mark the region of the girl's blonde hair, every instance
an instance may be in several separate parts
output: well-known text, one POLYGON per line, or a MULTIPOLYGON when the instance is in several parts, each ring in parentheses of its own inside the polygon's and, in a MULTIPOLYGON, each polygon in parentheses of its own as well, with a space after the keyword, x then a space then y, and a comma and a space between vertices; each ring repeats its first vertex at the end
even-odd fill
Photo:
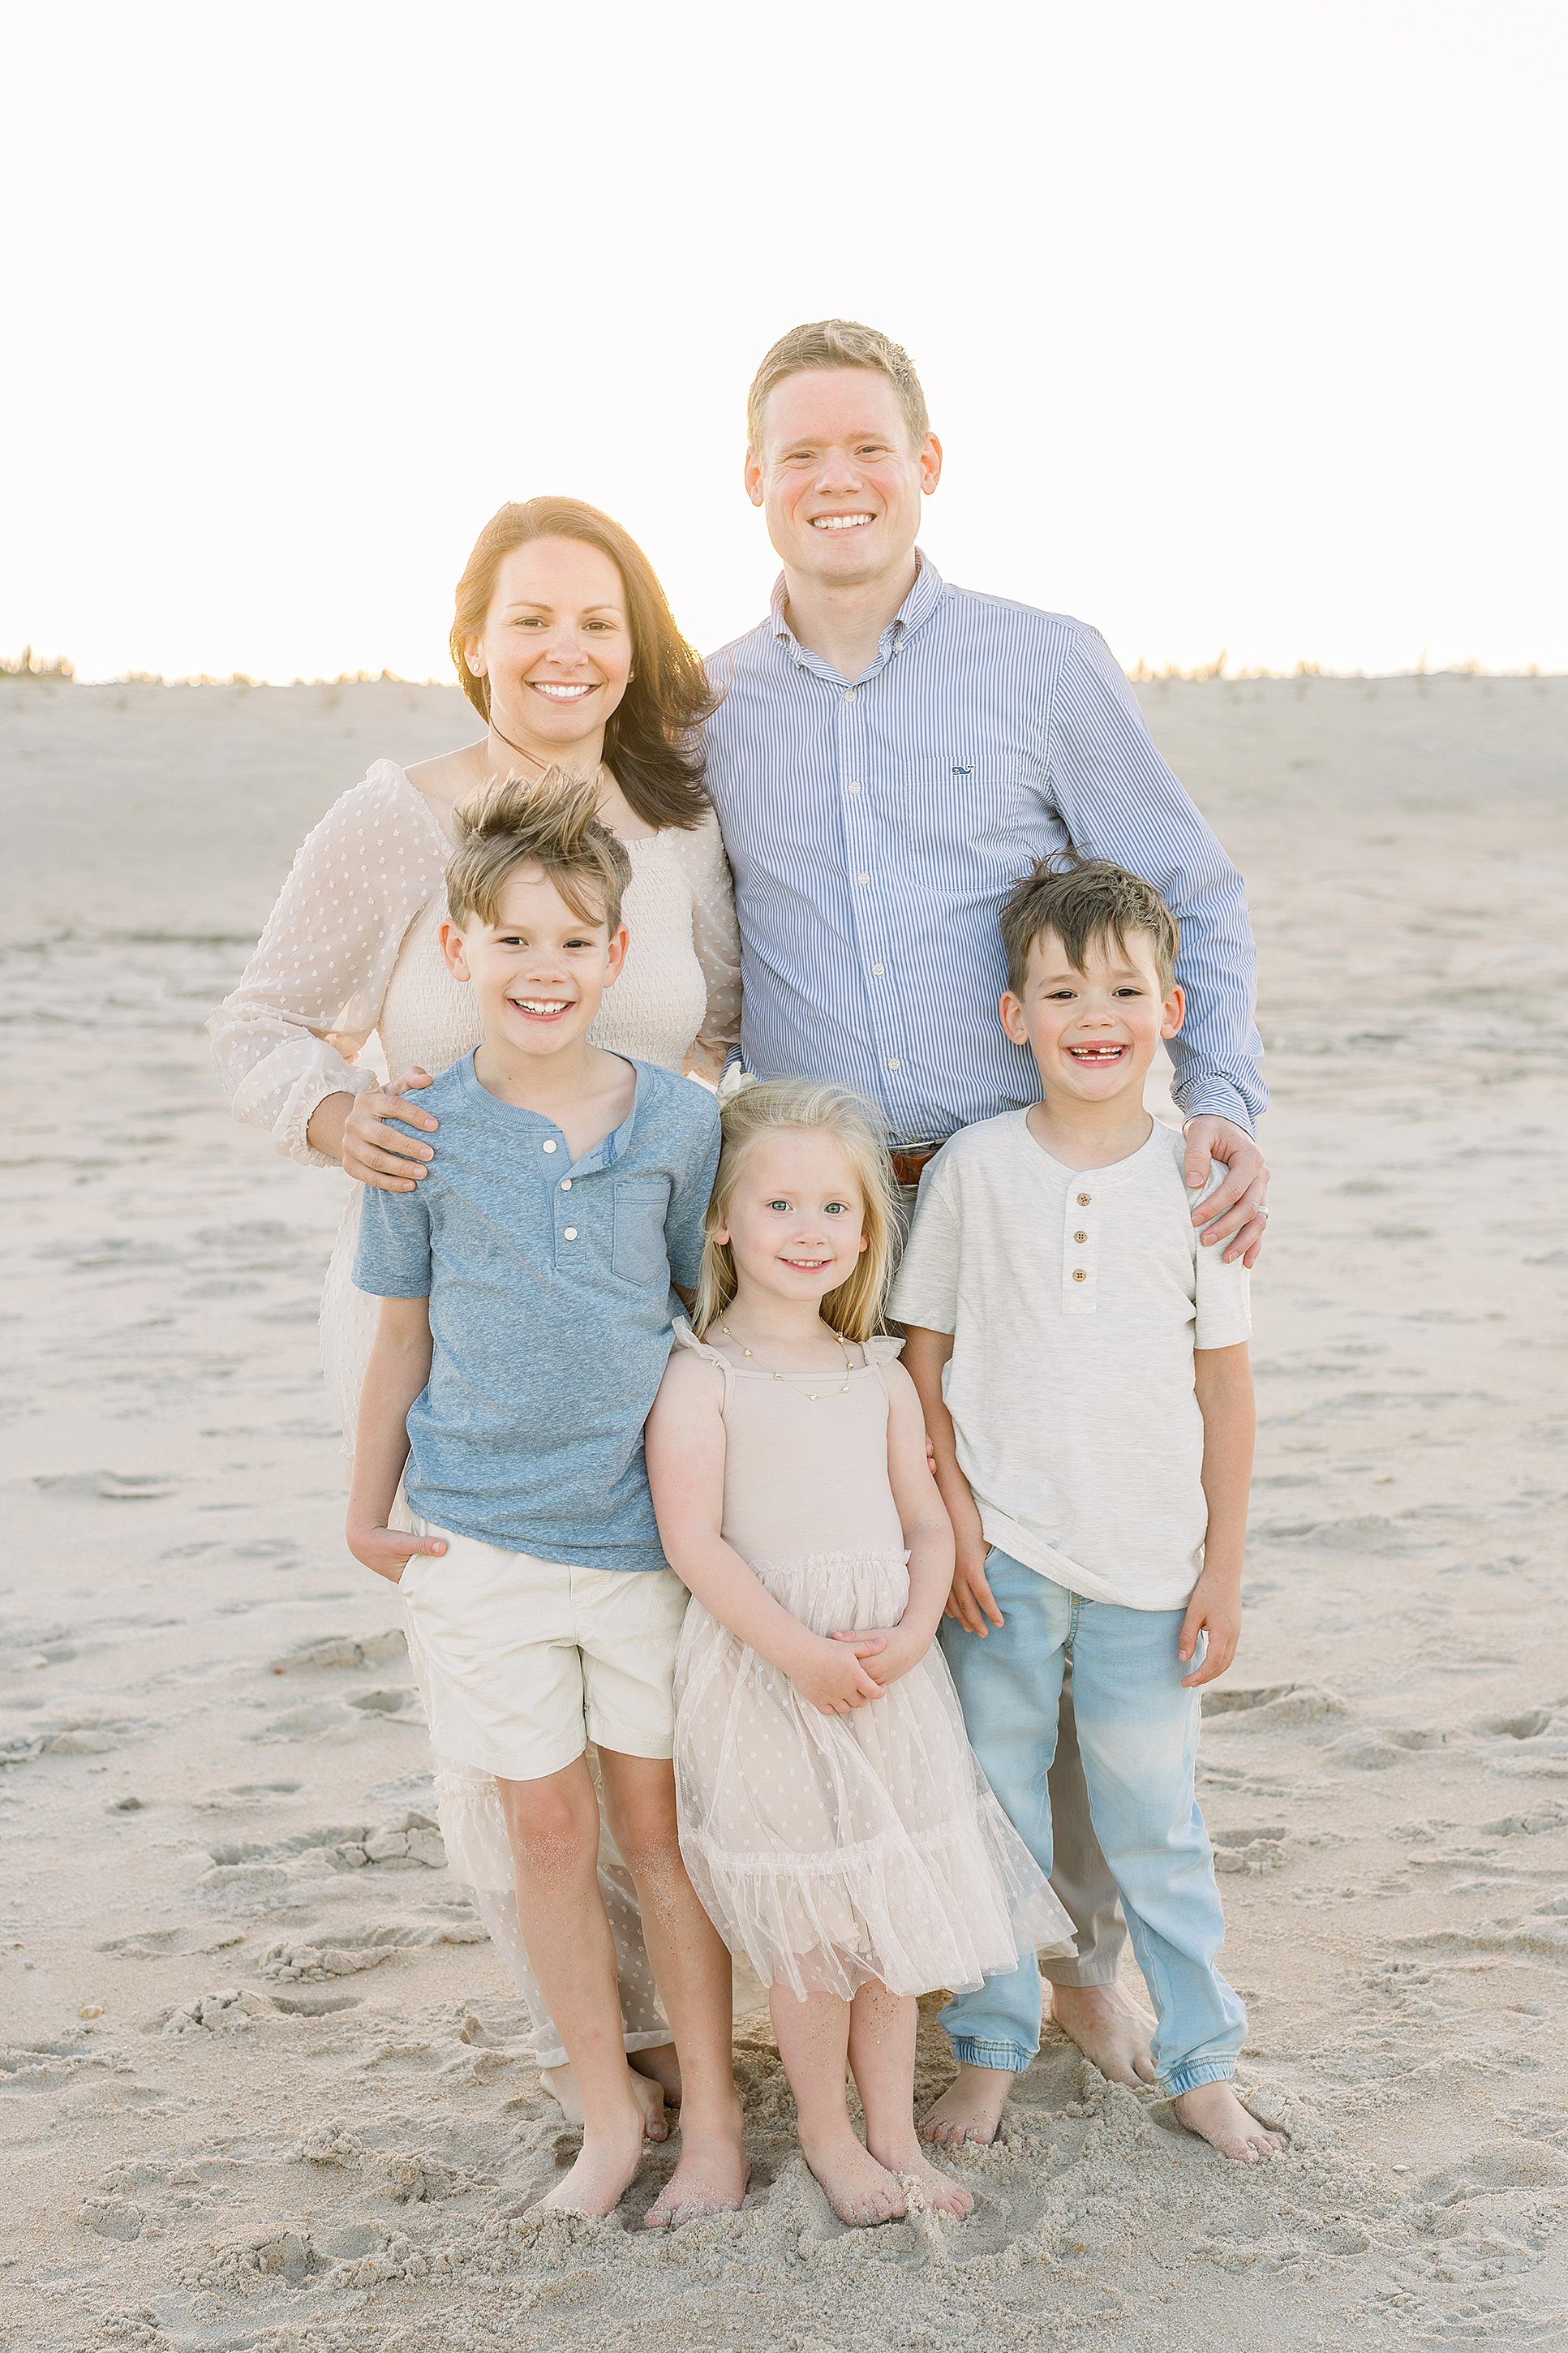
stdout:
POLYGON ((722 1145, 713 1192, 706 1216, 704 1248, 691 1322, 699 1338, 723 1314, 736 1293, 737 1280, 731 1245, 715 1239, 720 1229, 726 1229, 738 1181, 752 1147, 766 1135, 791 1132, 831 1134, 847 1157, 863 1196, 866 1244, 849 1277, 821 1300, 820 1314, 846 1339, 863 1343, 878 1329, 890 1274, 894 1218, 894 1180, 876 1114, 860 1098, 839 1087, 799 1079, 784 1079, 747 1084, 721 1103, 722 1145))

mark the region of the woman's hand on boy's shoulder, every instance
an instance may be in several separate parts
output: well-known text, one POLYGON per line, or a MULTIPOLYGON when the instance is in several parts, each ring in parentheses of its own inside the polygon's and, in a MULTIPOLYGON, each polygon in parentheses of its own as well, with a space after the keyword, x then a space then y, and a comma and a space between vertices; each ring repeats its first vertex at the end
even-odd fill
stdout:
POLYGON ((394 1584, 398 1584, 409 1560, 416 1556, 441 1556, 447 1549, 444 1538, 417 1538, 408 1533, 385 1527, 356 1526, 352 1521, 344 1530, 348 1548, 357 1560, 394 1584))
POLYGON ((373 1188, 389 1192, 410 1192, 427 1174, 435 1147, 405 1132, 411 1127, 433 1134, 440 1124, 432 1114, 405 1100, 409 1092, 434 1084, 429 1074, 417 1067, 392 1081, 384 1090, 355 1095, 349 1100, 335 1155, 347 1176, 373 1188))
POLYGON ((1200 1633, 1206 1638, 1206 1651, 1201 1666, 1183 1677, 1183 1688, 1196 1688, 1220 1677, 1234 1662, 1241 1623, 1240 1574, 1205 1571, 1191 1595, 1178 1641, 1178 1658, 1184 1665, 1194 1659, 1200 1633))

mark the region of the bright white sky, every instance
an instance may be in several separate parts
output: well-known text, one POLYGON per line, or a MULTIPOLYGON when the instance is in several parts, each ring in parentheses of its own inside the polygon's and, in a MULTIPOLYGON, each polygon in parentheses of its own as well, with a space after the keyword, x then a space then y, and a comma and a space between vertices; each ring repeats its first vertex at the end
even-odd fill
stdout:
POLYGON ((489 0, 270 0, 265 8, 95 2, 11 17, 5 47, 4 501, 0 650, 68 654, 87 679, 136 670, 280 678, 363 669, 445 678, 452 587, 481 524, 505 498, 566 491, 608 508, 648 549, 685 632, 706 649, 759 618, 777 565, 741 488, 744 389, 764 347, 789 324, 834 313, 871 321, 904 343, 919 366, 948 462, 921 543, 947 577, 1092 619, 1125 662, 1390 669, 1476 658, 1486 667, 1565 669, 1563 114, 1568 12, 1552 0, 1304 0, 1304 5, 871 5, 489 0))

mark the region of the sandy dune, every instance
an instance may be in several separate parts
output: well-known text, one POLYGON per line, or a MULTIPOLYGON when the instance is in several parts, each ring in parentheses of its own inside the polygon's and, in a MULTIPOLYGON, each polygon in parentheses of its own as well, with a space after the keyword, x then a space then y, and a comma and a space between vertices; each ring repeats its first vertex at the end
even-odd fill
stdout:
MULTIPOLYGON (((0 687, 8 872, 3 924, 8 1089, 17 1143, 7 1175, 0 1757, 4 2353, 218 2348, 370 2353, 509 2346, 860 2353, 943 2345, 1206 2348, 1223 2336, 1276 2346, 1556 2346, 1568 2338, 1568 1629, 1563 1567, 1563 799, 1568 680, 1154 683, 1140 690, 1153 732, 1248 874, 1264 962, 1275 1219, 1257 1294, 1261 1417, 1247 1625, 1237 1666, 1208 1704, 1201 1770, 1231 1925, 1226 1963, 1253 2018, 1244 2077, 1295 2137, 1285 2161, 1244 2172, 1181 2134, 1158 2102, 1110 2088, 1058 2041, 1024 2079, 1002 2144, 957 2163, 978 2196, 968 2222, 843 2232, 793 2153, 790 2104, 763 2017, 737 2030, 757 2171, 744 2213, 650 2242, 636 2227, 672 2160, 661 2150, 610 2223, 507 2220, 572 2146, 519 2048, 519 2006, 443 1860, 392 1597, 343 1552, 339 1450, 315 1366, 313 1314, 342 1180, 294 1170, 231 1121, 210 1071, 202 1019, 237 971, 300 834, 376 754, 417 757, 470 733, 455 690, 0 687)), ((923 2039, 923 2089, 948 2065, 935 2029, 923 2039)))

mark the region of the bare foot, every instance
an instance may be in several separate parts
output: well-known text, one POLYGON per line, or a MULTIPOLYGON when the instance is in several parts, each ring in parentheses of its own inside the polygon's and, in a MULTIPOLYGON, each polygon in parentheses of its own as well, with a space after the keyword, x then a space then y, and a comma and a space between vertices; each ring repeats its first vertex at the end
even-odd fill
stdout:
POLYGON ((612 2212, 641 2168, 643 2137, 641 2112, 630 2100, 616 2121, 597 2133, 585 2132, 583 2150, 563 2180, 528 2211, 531 2213, 559 2210, 603 2219, 612 2212))
POLYGON ((1191 2132, 1205 2138, 1226 2158, 1253 2163, 1282 2154, 1288 2146, 1288 2136, 1265 2126, 1242 2105, 1229 2080, 1204 2084, 1174 2098, 1171 2104, 1181 2123, 1191 2132))
POLYGON ((904 2216, 908 2208, 900 2182, 868 2152, 847 2128, 843 2137, 812 2148, 801 2143, 807 2165, 838 2218, 853 2227, 869 2226, 904 2216))
POLYGON ((695 2118, 683 2119, 681 2156, 673 2175, 645 2218, 645 2229, 668 2230, 703 2216, 741 2209, 751 2170, 743 2151, 743 2113, 738 2097, 710 2126, 700 2130, 695 2118))
POLYGON ((574 2071, 569 2063, 540 2070, 542 2086, 553 2097, 569 2124, 581 2127, 585 2122, 585 2111, 574 2071))
POLYGON ((632 2070, 661 2086, 665 2101, 671 2106, 679 2106, 682 2097, 682 2082, 679 2058, 674 2043, 670 2042, 627 2053, 627 2063, 632 2070))
MULTIPOLYGON (((628 2056, 628 2072, 631 2093, 642 2115, 645 2138, 660 2143, 669 2136, 664 2106, 664 2095, 659 2082, 635 2068, 635 2060, 640 2053, 628 2056)), ((574 2073, 569 2064, 540 2071, 542 2084, 557 2102, 568 2122, 580 2127, 585 2124, 585 2112, 574 2073)))
POLYGON ((912 2125, 902 2134, 887 2138, 868 2137, 868 2152, 909 2189, 911 2181, 917 2186, 915 2193, 927 2210, 961 2219, 973 2210, 973 2193, 927 2162, 912 2125))
POLYGON ((987 2145, 994 2139, 1007 2096, 1016 2079, 1013 2072, 961 2063, 957 2077, 920 2120, 919 2132, 927 2141, 954 2148, 968 2141, 975 2145, 987 2145))
POLYGON ((1150 2046, 1154 2025, 1153 2018, 1115 1984, 1082 1988, 1050 1986, 1050 2014, 1061 2029, 1107 2080, 1131 2085, 1157 2081, 1150 2046))

